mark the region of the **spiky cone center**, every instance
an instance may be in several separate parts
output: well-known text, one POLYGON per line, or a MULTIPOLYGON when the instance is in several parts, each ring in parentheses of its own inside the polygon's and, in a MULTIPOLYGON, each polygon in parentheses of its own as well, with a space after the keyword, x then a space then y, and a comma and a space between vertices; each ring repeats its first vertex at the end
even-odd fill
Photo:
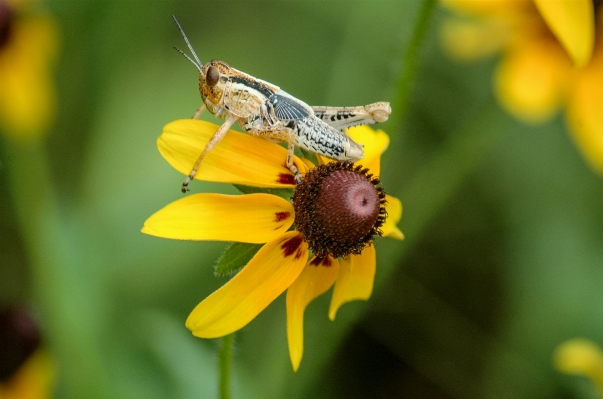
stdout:
POLYGON ((381 227, 387 216, 385 209, 385 193, 379 185, 379 180, 368 173, 368 170, 349 162, 333 162, 326 165, 321 165, 309 171, 304 177, 302 183, 297 185, 293 198, 293 205, 295 209, 295 227, 301 233, 315 255, 320 258, 329 255, 336 258, 351 254, 359 254, 368 245, 372 245, 374 235, 382 235, 381 227))

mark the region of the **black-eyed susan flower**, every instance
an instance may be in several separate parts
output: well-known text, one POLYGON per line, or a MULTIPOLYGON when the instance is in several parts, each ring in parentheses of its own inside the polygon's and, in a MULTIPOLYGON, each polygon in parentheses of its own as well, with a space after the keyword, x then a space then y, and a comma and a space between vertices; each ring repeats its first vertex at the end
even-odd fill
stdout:
POLYGON ((19 307, 10 307, 0 311, 0 399, 46 399, 51 397, 54 383, 54 367, 49 355, 40 346, 40 337, 34 322, 26 311, 19 307))
MULTIPOLYGON (((266 188, 294 188, 293 203, 280 196, 262 192, 235 196, 218 194, 195 194, 173 202, 146 220, 142 232, 156 236, 176 239, 229 241, 264 244, 242 270, 223 286, 197 305, 186 321, 186 325, 197 337, 214 338, 229 334, 245 326, 287 289, 287 329, 290 355, 294 370, 298 369, 303 353, 303 316, 306 306, 334 285, 329 315, 332 320, 343 303, 355 300, 367 300, 371 295, 376 267, 376 257, 373 236, 377 235, 404 238, 395 224, 401 219, 402 207, 399 200, 385 195, 379 185, 379 160, 389 141, 385 133, 364 126, 349 130, 350 137, 364 145, 365 157, 362 167, 345 162, 330 163, 316 167, 306 160, 295 157, 294 162, 304 178, 302 184, 296 187, 294 177, 285 164, 286 150, 277 144, 232 131, 223 140, 207 157, 196 178, 266 188)), ((158 142, 159 150, 169 163, 182 173, 187 174, 198 153, 218 127, 207 122, 192 120, 180 120, 168 124, 158 142)))
POLYGON ((600 89, 603 85, 603 9, 600 2, 589 0, 494 0, 490 1, 474 0, 442 0, 443 4, 457 13, 443 22, 441 33, 442 41, 447 51, 456 59, 466 61, 501 52, 502 56, 494 77, 495 92, 501 104, 518 119, 533 123, 543 122, 553 117, 560 108, 565 108, 568 125, 573 138, 585 157, 596 170, 603 174, 603 112, 603 93, 600 89))
POLYGON ((35 3, 18 0, 0 0, 0 128, 13 138, 23 138, 38 137, 47 131, 54 117, 56 105, 55 92, 52 76, 52 69, 56 56, 58 44, 57 29, 53 19, 47 16, 37 14, 33 8, 35 3))
POLYGON ((598 345, 589 340, 581 338, 575 338, 564 342, 555 349, 553 356, 553 361, 555 368, 559 371, 567 374, 584 376, 590 379, 596 387, 601 397, 603 397, 603 351, 598 345))

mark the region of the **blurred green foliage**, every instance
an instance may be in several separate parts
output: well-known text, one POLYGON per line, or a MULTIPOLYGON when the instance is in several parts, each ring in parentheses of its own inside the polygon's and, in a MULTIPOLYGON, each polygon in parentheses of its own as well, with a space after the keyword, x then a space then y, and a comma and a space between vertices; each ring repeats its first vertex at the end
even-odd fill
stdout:
MULTIPOLYGON (((304 359, 298 372, 293 374, 287 353, 284 300, 282 296, 237 335, 234 364, 234 398, 591 398, 595 389, 578 378, 557 374, 550 363, 554 347, 564 340, 580 335, 603 344, 603 181, 589 170, 566 134, 561 118, 540 127, 521 126, 497 107, 491 91, 492 62, 462 66, 447 60, 438 47, 437 28, 443 11, 428 12, 431 2, 391 1, 344 2, 242 1, 48 1, 46 5, 61 27, 62 47, 56 78, 59 95, 59 116, 52 132, 40 147, 0 141, 0 303, 27 302, 35 310, 48 348, 58 363, 58 398, 216 398, 218 385, 215 341, 194 338, 183 323, 194 306, 229 278, 213 276, 213 266, 228 244, 168 241, 139 233, 145 218, 180 196, 181 176, 160 157, 154 143, 165 123, 192 115, 200 104, 196 69, 171 48, 185 46, 170 16, 176 15, 202 60, 221 59, 236 68, 273 83, 312 105, 357 105, 378 101, 393 101, 392 120, 382 126, 392 139, 383 161, 381 178, 387 191, 403 200, 405 241, 378 240, 377 282, 370 302, 344 305, 334 323, 327 320, 328 296, 321 296, 306 312, 304 359), (409 65, 408 53, 418 44, 416 66, 409 65), (427 15, 424 41, 416 28, 427 15)), ((234 187, 197 181, 192 191, 236 193, 234 187)))

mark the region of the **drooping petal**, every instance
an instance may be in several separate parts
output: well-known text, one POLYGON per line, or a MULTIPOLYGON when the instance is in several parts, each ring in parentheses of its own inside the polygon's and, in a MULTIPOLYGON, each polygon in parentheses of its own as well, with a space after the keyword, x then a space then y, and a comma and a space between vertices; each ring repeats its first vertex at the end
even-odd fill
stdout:
MULTIPOLYGON (((596 47, 591 63, 585 68, 580 71, 569 99, 567 113, 570 130, 575 141, 587 160, 596 171, 603 175, 603 89, 603 44, 596 47)), ((603 42, 603 33, 599 37, 603 42)))
POLYGON ((343 304, 355 300, 368 300, 372 292, 376 267, 376 254, 374 244, 365 248, 360 255, 350 255, 341 261, 339 275, 336 281, 330 306, 329 313, 329 319, 334 320, 339 307, 343 304))
POLYGON ((590 60, 593 50, 595 34, 594 5, 592 0, 535 0, 535 4, 546 23, 570 56, 576 66, 581 67, 585 66, 590 60))
POLYGON ((265 243, 278 237, 288 230, 294 220, 294 213, 293 206, 287 201, 277 196, 260 193, 235 196, 220 194, 198 194, 187 196, 168 205, 154 214, 145 223, 141 232, 159 237, 177 239, 194 240, 233 241, 251 243, 265 243))
POLYGON ((196 306, 189 316, 186 322, 186 327, 192 331, 193 335, 203 338, 214 338, 229 334, 245 326, 292 284, 302 271, 307 261, 308 253, 308 246, 297 231, 290 231, 263 246, 247 265, 232 279, 196 306))
POLYGON ((381 229, 384 237, 389 237, 398 239, 402 240, 404 237, 403 233, 398 229, 397 224, 400 220, 402 216, 403 209, 402 204, 400 200, 392 196, 386 195, 386 208, 388 216, 384 224, 381 229))
POLYGON ((538 123, 551 118, 559 107, 566 93, 568 83, 567 78, 571 71, 571 65, 563 51, 555 42, 544 40, 527 40, 518 44, 504 56, 496 72, 495 81, 496 92, 499 100, 506 108, 518 118, 527 122, 538 123))
MULTIPOLYGON (((293 187, 295 183, 293 174, 286 166, 287 150, 276 143, 230 130, 226 135, 207 155, 203 161, 195 178, 201 180, 239 184, 261 187, 293 187)), ((171 122, 164 127, 163 133, 158 140, 158 148, 163 157, 176 169, 182 173, 188 175, 197 159, 202 152, 206 144, 220 126, 204 121, 189 119, 171 122)), ((300 173, 305 173, 307 167, 295 156, 294 161, 300 173)))
POLYGON ((306 266, 303 271, 287 291, 286 303, 287 309, 287 333, 290 357, 294 371, 298 370, 303 354, 303 320, 305 309, 309 303, 329 289, 335 281, 339 272, 339 264, 337 260, 328 256, 318 263, 314 257, 306 266))

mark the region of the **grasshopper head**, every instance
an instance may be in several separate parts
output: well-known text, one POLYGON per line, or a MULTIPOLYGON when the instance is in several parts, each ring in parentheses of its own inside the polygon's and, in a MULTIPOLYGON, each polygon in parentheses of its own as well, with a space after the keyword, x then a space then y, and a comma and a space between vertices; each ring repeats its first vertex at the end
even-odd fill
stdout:
POLYGON ((196 67, 199 72, 199 87, 202 98, 207 107, 210 112, 219 114, 224 111, 221 105, 224 92, 224 87, 228 79, 230 73, 230 69, 229 65, 222 61, 214 60, 204 64, 202 63, 194 50, 182 28, 175 17, 176 16, 172 16, 186 43, 194 58, 190 57, 179 48, 173 47, 179 52, 196 67))
POLYGON ((201 95, 209 110, 211 111, 211 105, 218 106, 221 104, 224 93, 225 85, 227 84, 230 73, 230 66, 225 62, 217 60, 212 60, 201 67, 199 78, 199 87, 201 95))

